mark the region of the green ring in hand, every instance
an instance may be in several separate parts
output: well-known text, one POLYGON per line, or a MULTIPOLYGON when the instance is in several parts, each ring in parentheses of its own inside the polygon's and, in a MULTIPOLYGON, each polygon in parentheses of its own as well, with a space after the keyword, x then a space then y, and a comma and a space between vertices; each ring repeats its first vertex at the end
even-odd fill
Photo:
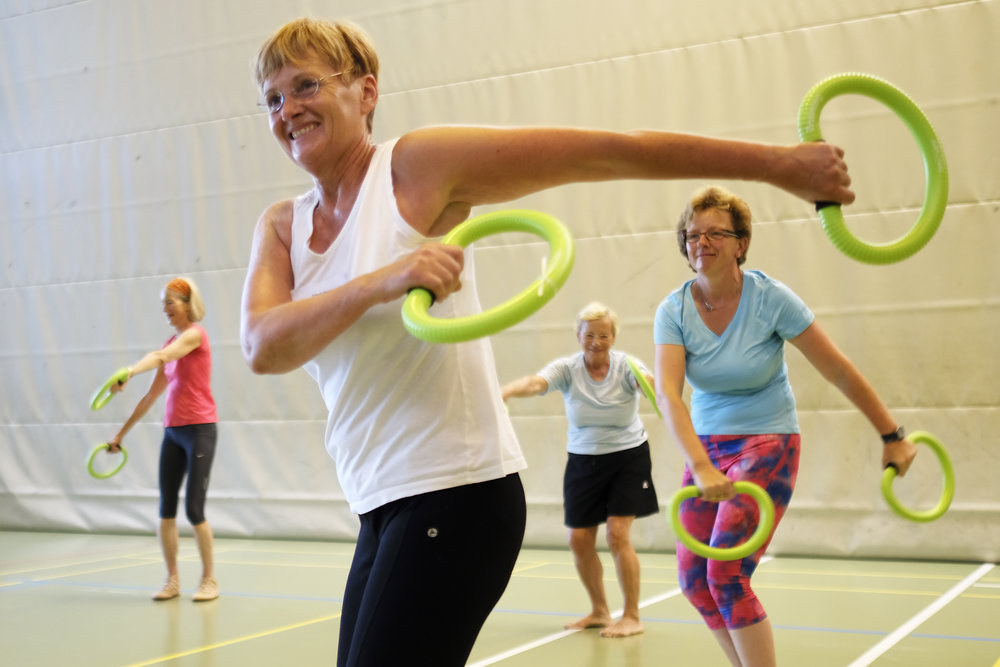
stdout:
POLYGON ((953 499, 955 488, 954 468, 942 444, 930 433, 922 431, 911 433, 908 439, 915 443, 923 443, 929 446, 938 458, 942 468, 944 483, 942 494, 936 506, 931 509, 924 511, 913 510, 906 507, 898 500, 893 491, 892 484, 897 475, 897 469, 891 464, 887 466, 882 475, 881 487, 884 498, 891 508, 902 517, 917 522, 927 522, 935 520, 943 515, 949 507, 953 499))
POLYGON ((116 383, 123 384, 129 379, 129 369, 126 367, 122 367, 115 372, 101 388, 93 395, 90 406, 92 410, 98 410, 102 408, 112 399, 114 395, 110 390, 111 386, 116 383))
POLYGON ((128 459, 128 451, 123 447, 119 447, 122 454, 122 458, 119 464, 114 468, 107 472, 99 472, 94 469, 94 461, 99 452, 110 450, 110 443, 103 443, 96 446, 91 452, 88 458, 87 465, 88 471, 93 478, 102 479, 106 479, 115 475, 124 467, 128 459))
POLYGON ((917 141, 923 158, 926 184, 925 198, 920 217, 907 234, 891 243, 878 245, 868 244, 855 237, 846 226, 840 204, 826 202, 816 202, 825 232, 839 250, 852 259, 872 264, 888 264, 906 259, 921 249, 935 233, 942 219, 947 205, 949 182, 947 166, 943 149, 928 119, 910 98, 889 83, 871 75, 856 73, 842 73, 828 78, 818 83, 807 93, 800 106, 798 121, 798 133, 802 141, 822 141, 819 120, 820 113, 827 102, 834 97, 850 93, 865 95, 885 104, 902 119, 917 141))
POLYGON ((540 236, 550 244, 550 254, 543 275, 526 289, 505 303, 475 315, 446 319, 435 318, 427 313, 434 297, 427 289, 414 288, 403 302, 402 313, 404 326, 411 335, 430 343, 457 343, 491 335, 522 321, 539 309, 552 298, 568 277, 574 262, 574 244, 570 232, 554 217, 532 210, 507 210, 478 216, 457 225, 441 242, 465 247, 486 236, 504 232, 528 232, 540 236))
POLYGON ((654 390, 639 367, 638 363, 633 357, 627 357, 627 362, 632 373, 646 397, 651 402, 658 417, 662 420, 662 415, 658 407, 654 390))
POLYGON ((699 496, 699 489, 694 485, 681 488, 672 497, 669 510, 672 529, 677 538, 691 551, 697 555, 714 560, 728 561, 741 559, 754 553, 766 542, 774 525, 775 511, 772 499, 763 488, 753 482, 743 481, 736 481, 733 485, 736 492, 751 495, 759 506, 760 516, 756 530, 747 541, 730 548, 713 547, 697 540, 684 528, 680 520, 679 512, 682 501, 699 496))

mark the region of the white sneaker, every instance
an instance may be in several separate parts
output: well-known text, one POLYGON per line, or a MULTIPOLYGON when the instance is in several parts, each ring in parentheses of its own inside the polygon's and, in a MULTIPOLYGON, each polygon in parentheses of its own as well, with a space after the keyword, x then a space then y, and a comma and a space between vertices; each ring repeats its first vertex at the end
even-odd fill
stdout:
POLYGON ((193 596, 193 601, 197 602, 214 600, 219 597, 219 588, 216 580, 212 577, 203 577, 198 589, 193 596))
POLYGON ((171 575, 168 578, 162 589, 153 596, 153 600, 158 601, 168 600, 179 596, 180 592, 179 579, 177 575, 171 575))

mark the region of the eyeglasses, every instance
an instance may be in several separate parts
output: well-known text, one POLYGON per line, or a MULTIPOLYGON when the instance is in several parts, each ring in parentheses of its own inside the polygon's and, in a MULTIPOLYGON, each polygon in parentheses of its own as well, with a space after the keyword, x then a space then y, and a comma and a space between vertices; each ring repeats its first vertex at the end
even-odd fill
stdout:
MULTIPOLYGON (((317 78, 313 77, 302 78, 295 83, 290 94, 295 100, 303 100, 311 98, 317 94, 323 81, 340 75, 345 72, 340 72, 317 78)), ((271 90, 257 103, 260 108, 272 114, 281 111, 287 96, 282 92, 277 90, 271 90)))
POLYGON ((704 237, 713 242, 720 242, 727 238, 742 238, 742 234, 726 230, 713 230, 706 232, 689 232, 685 231, 678 232, 687 244, 697 244, 704 237))

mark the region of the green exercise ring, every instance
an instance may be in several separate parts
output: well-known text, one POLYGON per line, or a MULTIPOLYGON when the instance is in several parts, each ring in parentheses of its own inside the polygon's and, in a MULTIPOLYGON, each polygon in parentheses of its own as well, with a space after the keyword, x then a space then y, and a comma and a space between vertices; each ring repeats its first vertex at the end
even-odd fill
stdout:
POLYGON ((886 81, 870 75, 857 73, 842 73, 828 78, 818 83, 806 95, 799 108, 798 130, 801 141, 823 141, 819 124, 819 116, 825 104, 834 97, 850 93, 868 96, 886 105, 902 119, 915 138, 922 154, 926 184, 925 200, 919 218, 907 234, 889 244, 868 244, 855 237, 846 226, 840 205, 832 202, 816 202, 825 232, 839 250, 852 259, 871 264, 887 264, 902 261, 920 250, 933 236, 940 224, 947 205, 949 185, 948 171, 944 152, 931 124, 914 102, 901 91, 886 81))
POLYGON ((948 509, 954 497, 955 485, 954 469, 946 451, 940 441, 928 432, 918 431, 909 435, 908 439, 915 443, 923 443, 929 446, 937 457, 942 467, 944 482, 942 494, 936 506, 926 511, 918 511, 907 508, 898 500, 893 491, 892 484, 897 475, 897 469, 891 463, 883 472, 881 483, 881 487, 884 498, 891 508, 901 517, 918 522, 929 522, 940 518, 948 509))
POLYGON ((107 472, 99 472, 95 470, 93 465, 96 457, 101 451, 107 451, 111 446, 107 443, 103 443, 96 446, 91 452, 88 458, 87 465, 88 471, 93 478, 102 479, 106 479, 115 475, 124 467, 128 459, 128 451, 123 447, 119 447, 122 454, 122 458, 119 464, 114 468, 107 472))
POLYGON ((670 502, 670 517, 672 529, 677 538, 691 551, 697 555, 714 560, 728 561, 741 559, 754 553, 766 542, 774 525, 775 511, 772 499, 763 488, 754 483, 746 481, 736 481, 733 485, 736 492, 748 494, 754 498, 760 508, 760 519, 756 529, 749 539, 738 545, 728 548, 712 547, 695 539, 681 524, 679 512, 682 501, 699 496, 699 489, 695 486, 687 486, 680 489, 674 494, 670 502))
POLYGON ((491 335, 523 320, 535 312, 551 299, 566 281, 573 266, 575 249, 572 236, 566 228, 552 216, 531 210, 507 210, 478 216, 461 223, 442 239, 442 243, 466 246, 486 236, 504 232, 528 232, 540 236, 549 243, 550 253, 544 273, 526 289, 505 303, 477 314, 449 319, 435 318, 427 313, 434 297, 427 289, 414 288, 404 301, 402 309, 403 323, 408 332, 418 338, 431 343, 456 343, 491 335))
POLYGON ((627 362, 633 375, 646 397, 651 402, 658 417, 662 419, 662 415, 657 405, 655 392, 645 376, 642 372, 636 360, 631 357, 627 357, 627 362))
POLYGON ((106 383, 93 395, 90 406, 92 410, 98 410, 102 408, 112 399, 114 395, 110 390, 111 386, 115 383, 122 384, 129 379, 129 368, 123 367, 114 372, 106 383))

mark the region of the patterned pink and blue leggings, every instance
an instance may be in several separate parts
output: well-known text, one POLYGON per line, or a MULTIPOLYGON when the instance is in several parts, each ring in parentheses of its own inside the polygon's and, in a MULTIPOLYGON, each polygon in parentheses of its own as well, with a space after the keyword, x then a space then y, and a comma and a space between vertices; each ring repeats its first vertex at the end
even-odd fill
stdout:
MULTIPOLYGON (((738 629, 765 620, 766 614, 750 586, 750 580, 789 504, 798 469, 800 441, 798 433, 738 436, 700 436, 712 462, 733 481, 752 481, 767 490, 775 505, 774 528, 764 545, 753 554, 741 560, 729 561, 710 560, 694 554, 678 541, 677 546, 679 582, 684 594, 700 613, 710 629, 738 629)), ((729 548, 743 542, 757 527, 759 514, 758 507, 752 497, 741 493, 731 500, 720 503, 694 498, 684 500, 679 511, 683 526, 693 537, 714 547, 729 548)), ((693 476, 686 468, 681 486, 693 485, 693 476)))

